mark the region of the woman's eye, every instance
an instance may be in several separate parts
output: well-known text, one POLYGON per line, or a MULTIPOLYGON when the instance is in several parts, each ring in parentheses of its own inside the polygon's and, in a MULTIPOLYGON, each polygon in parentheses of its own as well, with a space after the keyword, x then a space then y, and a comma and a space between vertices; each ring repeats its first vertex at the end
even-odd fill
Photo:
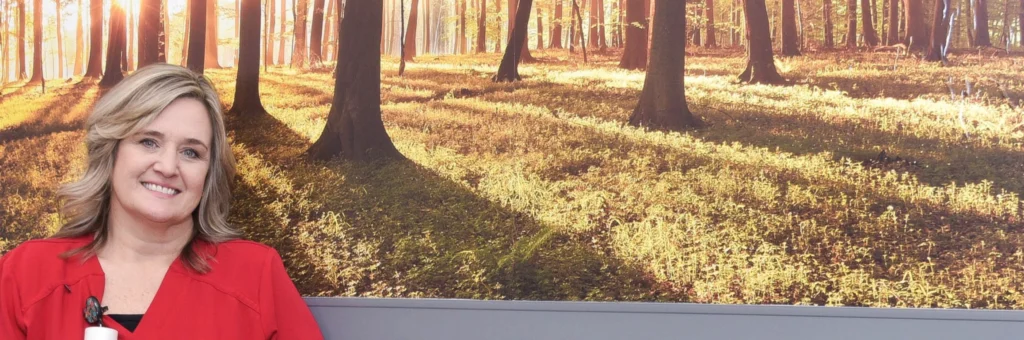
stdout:
POLYGON ((184 155, 189 158, 196 159, 200 157, 199 153, 193 149, 187 149, 183 151, 184 155))
POLYGON ((144 146, 148 148, 153 148, 157 146, 157 144, 154 140, 148 138, 141 140, 139 143, 144 146))

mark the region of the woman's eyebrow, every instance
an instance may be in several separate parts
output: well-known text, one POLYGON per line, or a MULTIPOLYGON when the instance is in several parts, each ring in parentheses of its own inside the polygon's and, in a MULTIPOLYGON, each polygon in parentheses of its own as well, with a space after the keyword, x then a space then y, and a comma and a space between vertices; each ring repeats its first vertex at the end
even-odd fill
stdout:
MULTIPOLYGON (((205 143, 200 140, 193 138, 186 138, 183 144, 188 145, 198 145, 204 148, 209 149, 209 148, 205 143)), ((147 130, 140 133, 142 135, 154 137, 161 139, 165 138, 164 134, 158 131, 152 130, 147 130)))

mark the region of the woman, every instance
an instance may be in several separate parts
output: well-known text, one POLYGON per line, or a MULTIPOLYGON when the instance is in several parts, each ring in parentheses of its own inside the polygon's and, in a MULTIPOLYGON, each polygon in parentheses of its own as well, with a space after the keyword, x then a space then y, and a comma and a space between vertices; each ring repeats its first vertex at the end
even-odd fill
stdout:
POLYGON ((178 66, 159 64, 140 69, 99 99, 86 123, 87 168, 82 178, 60 189, 66 223, 51 239, 27 241, 0 259, 0 339, 83 339, 85 327, 92 326, 83 315, 88 298, 95 297, 107 310, 98 323, 116 330, 120 339, 318 339, 323 338, 313 317, 286 272, 279 254, 268 246, 238 239, 239 233, 226 223, 230 199, 230 185, 234 172, 234 160, 227 142, 220 101, 208 80, 178 66))

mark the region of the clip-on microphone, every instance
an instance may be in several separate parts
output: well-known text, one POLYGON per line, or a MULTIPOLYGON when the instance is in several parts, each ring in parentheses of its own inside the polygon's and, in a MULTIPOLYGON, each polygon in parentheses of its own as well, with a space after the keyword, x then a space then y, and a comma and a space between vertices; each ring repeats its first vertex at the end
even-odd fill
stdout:
POLYGON ((90 296, 86 302, 86 306, 84 310, 84 316, 88 324, 96 324, 99 326, 92 326, 85 329, 84 340, 117 340, 118 332, 111 328, 103 327, 102 322, 102 314, 107 311, 107 307, 101 306, 99 301, 95 296, 90 296))

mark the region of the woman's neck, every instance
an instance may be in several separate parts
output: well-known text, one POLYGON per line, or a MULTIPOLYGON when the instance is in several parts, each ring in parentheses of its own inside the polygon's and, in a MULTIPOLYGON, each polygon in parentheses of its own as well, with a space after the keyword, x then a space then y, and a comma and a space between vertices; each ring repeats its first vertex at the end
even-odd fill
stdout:
POLYGON ((191 240, 193 232, 193 223, 190 219, 182 223, 171 225, 155 225, 134 221, 126 216, 117 216, 113 213, 108 221, 107 242, 97 255, 104 259, 122 262, 149 262, 153 261, 170 263, 177 258, 181 251, 191 240))

